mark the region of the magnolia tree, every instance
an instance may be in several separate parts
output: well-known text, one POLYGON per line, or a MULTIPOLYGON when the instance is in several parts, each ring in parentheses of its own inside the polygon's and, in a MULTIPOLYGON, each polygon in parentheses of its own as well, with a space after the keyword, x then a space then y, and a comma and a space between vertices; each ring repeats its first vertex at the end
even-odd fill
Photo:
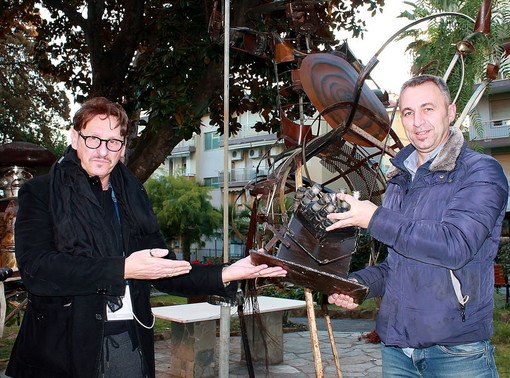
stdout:
MULTIPOLYGON (((210 0, 169 1, 157 0, 126 0, 121 2, 112 0, 2 0, 2 18, 14 17, 33 25, 34 60, 40 72, 64 84, 78 103, 91 96, 104 96, 124 104, 134 124, 144 126, 138 134, 133 133, 129 146, 128 167, 144 182, 179 142, 199 132, 202 117, 209 114, 214 125, 221 126, 223 121, 223 53, 221 21, 222 2, 210 0), (212 34, 211 27, 220 25, 212 34), (148 117, 139 117, 142 110, 148 117)), ((279 128, 279 115, 275 107, 276 88, 272 61, 262 56, 254 56, 235 49, 246 30, 263 35, 284 36, 298 33, 290 27, 284 4, 291 1, 237 0, 231 4, 232 49, 230 56, 231 67, 229 100, 231 113, 256 112, 263 115, 264 120, 257 125, 258 130, 275 130, 279 128)), ((360 20, 360 11, 365 8, 375 12, 384 4, 384 0, 332 0, 328 2, 306 2, 314 5, 315 29, 306 31, 314 42, 314 50, 332 50, 338 45, 333 33, 337 29, 346 29, 359 36, 365 24, 360 20)), ((229 132, 234 133, 241 127, 236 118, 232 118, 229 132)))

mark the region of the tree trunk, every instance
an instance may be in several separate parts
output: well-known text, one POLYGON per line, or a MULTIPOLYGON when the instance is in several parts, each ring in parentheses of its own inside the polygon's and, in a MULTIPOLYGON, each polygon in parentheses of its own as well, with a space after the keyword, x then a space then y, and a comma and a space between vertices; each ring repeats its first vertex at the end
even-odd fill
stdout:
POLYGON ((182 244, 183 260, 188 261, 192 260, 191 259, 191 245, 188 238, 186 237, 182 237, 182 244))

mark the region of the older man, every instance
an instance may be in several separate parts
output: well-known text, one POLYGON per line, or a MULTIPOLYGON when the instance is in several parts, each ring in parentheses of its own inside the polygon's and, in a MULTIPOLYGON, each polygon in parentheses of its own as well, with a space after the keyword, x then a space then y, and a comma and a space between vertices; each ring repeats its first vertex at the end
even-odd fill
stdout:
MULTIPOLYGON (((508 183, 502 168, 494 158, 467 149, 460 130, 449 127, 456 115, 456 106, 451 104, 448 88, 441 78, 425 75, 413 78, 403 85, 399 101, 402 120, 406 134, 411 143, 396 155, 391 161, 394 167, 387 173, 389 180, 383 204, 380 208, 368 201, 359 201, 348 195, 337 195, 351 205, 350 211, 329 216, 336 221, 329 229, 356 225, 368 229, 372 236, 389 247, 388 257, 381 264, 355 272, 349 277, 370 286, 370 297, 381 296, 382 300, 377 321, 377 332, 382 340, 383 376, 388 377, 398 376, 413 377, 497 377, 497 372, 493 357, 493 348, 489 340, 493 331, 493 261, 497 253, 502 222, 505 213, 508 194, 508 183)), ((352 298, 339 294, 329 296, 329 302, 347 308, 357 307, 352 298)))
POLYGON ((84 103, 73 119, 74 127, 71 136, 71 145, 47 175, 35 178, 26 183, 19 192, 19 207, 15 229, 17 262, 24 282, 28 290, 28 304, 6 373, 14 377, 62 378, 79 377, 155 377, 153 334, 154 317, 151 312, 149 299, 151 284, 162 291, 188 296, 210 294, 229 296, 236 294, 234 280, 264 276, 285 276, 284 269, 253 265, 248 257, 228 266, 191 266, 188 262, 175 260, 175 255, 167 250, 144 188, 120 161, 125 152, 128 118, 121 106, 103 98, 95 98, 84 103))

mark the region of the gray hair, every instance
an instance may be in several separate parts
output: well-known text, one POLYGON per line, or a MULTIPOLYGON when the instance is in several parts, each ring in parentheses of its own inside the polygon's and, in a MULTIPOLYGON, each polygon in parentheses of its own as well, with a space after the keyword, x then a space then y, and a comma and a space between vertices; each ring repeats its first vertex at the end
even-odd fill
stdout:
POLYGON ((430 75, 421 75, 412 78, 408 80, 402 85, 400 93, 402 93, 406 88, 411 87, 415 87, 423 84, 428 82, 432 82, 437 86, 444 96, 447 104, 451 104, 451 97, 449 89, 445 81, 441 77, 430 75))

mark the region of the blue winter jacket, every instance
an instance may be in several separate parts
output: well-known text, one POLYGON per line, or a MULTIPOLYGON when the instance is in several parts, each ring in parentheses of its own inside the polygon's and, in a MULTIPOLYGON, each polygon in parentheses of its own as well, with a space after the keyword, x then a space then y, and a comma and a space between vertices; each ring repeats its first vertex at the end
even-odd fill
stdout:
POLYGON ((378 316, 376 330, 383 342, 392 346, 421 348, 433 345, 455 345, 479 341, 490 338, 493 332, 493 261, 497 253, 502 224, 508 197, 508 183, 502 167, 494 158, 467 149, 461 132, 456 129, 435 158, 419 167, 414 180, 404 166, 404 161, 415 150, 412 145, 407 146, 392 159, 393 169, 388 172, 389 181, 383 204, 375 213, 369 225, 371 236, 389 246, 389 255, 380 265, 366 268, 351 275, 371 287, 369 296, 383 296, 378 316), (450 270, 461 284, 460 290, 462 297, 470 297, 464 307, 460 304, 453 286, 450 270))

